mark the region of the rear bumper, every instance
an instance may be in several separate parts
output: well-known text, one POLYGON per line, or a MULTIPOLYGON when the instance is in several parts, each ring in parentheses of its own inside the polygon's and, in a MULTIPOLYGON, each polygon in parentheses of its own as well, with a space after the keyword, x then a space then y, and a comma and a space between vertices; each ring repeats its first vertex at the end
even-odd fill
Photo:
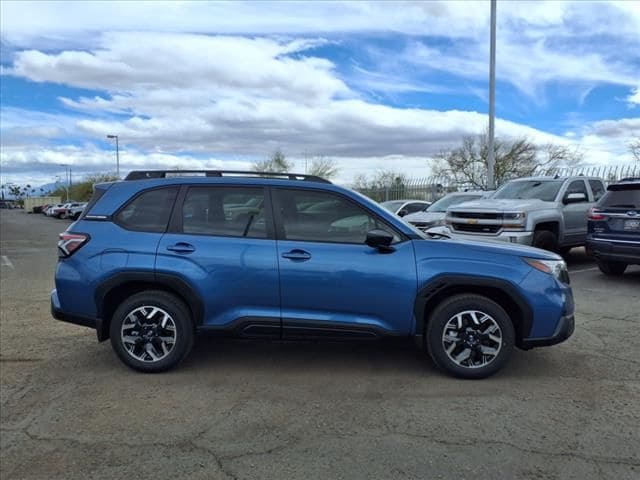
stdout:
POLYGON ((612 241, 588 237, 586 244, 587 253, 593 256, 597 259, 608 261, 613 261, 631 264, 640 264, 640 242, 627 242, 618 240, 612 241))
POLYGON ((100 332, 101 321, 98 319, 75 314, 63 311, 58 298, 57 291, 54 289, 51 293, 51 314, 54 319, 61 321, 95 329, 100 332))
POLYGON ((531 348, 554 345, 562 342, 568 339, 573 333, 575 329, 575 325, 574 314, 561 317, 554 333, 548 337, 522 339, 522 348, 526 350, 531 348))

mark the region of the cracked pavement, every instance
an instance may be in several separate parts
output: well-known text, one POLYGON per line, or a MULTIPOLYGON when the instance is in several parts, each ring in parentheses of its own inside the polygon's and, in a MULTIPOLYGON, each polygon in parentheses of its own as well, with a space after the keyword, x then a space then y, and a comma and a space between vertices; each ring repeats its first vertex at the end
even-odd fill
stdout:
POLYGON ((640 478, 640 333, 640 267, 630 268, 627 276, 612 279, 602 276, 579 248, 568 259, 577 307, 576 334, 564 344, 528 352, 516 351, 510 364, 496 376, 482 381, 461 381, 444 376, 410 343, 366 343, 344 344, 256 342, 199 338, 190 357, 176 370, 161 375, 143 375, 124 368, 107 343, 97 343, 94 331, 56 321, 50 317, 48 293, 53 286, 57 234, 66 228, 66 222, 4 209, 0 214, 0 253, 10 258, 11 266, 2 265, 0 277, 0 475, 4 479, 109 479, 134 478, 229 479, 513 478, 536 479, 640 478))

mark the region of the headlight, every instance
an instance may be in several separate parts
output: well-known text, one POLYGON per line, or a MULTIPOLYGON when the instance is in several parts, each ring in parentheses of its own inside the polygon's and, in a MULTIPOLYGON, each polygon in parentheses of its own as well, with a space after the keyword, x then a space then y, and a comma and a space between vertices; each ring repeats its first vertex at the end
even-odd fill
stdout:
POLYGON ((508 212, 503 214, 503 218, 506 220, 521 220, 525 218, 526 216, 526 212, 508 212))
POLYGON ((551 275, 564 283, 569 283, 569 277, 566 263, 562 260, 547 260, 524 258, 524 261, 528 263, 532 267, 538 270, 551 275))

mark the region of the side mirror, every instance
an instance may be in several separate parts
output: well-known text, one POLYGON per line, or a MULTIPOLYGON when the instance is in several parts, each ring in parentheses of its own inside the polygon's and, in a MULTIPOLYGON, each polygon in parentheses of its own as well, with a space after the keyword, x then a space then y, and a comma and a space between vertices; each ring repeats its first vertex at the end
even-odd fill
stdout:
POLYGON ((397 214, 398 216, 403 217, 407 215, 409 213, 408 210, 404 209, 401 209, 397 214))
POLYGON ((564 204, 579 203, 588 201, 587 200, 587 198, 585 194, 576 192, 577 193, 569 193, 565 196, 564 200, 564 204))
POLYGON ((382 253, 390 253, 396 250, 391 246, 394 238, 393 235, 386 231, 381 229, 375 229, 368 232, 366 238, 365 243, 369 246, 377 249, 382 253))

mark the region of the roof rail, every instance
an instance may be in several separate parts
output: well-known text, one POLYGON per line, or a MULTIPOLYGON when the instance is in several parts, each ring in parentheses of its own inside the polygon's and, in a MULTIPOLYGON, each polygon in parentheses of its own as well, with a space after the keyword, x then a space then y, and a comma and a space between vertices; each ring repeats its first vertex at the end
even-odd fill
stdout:
POLYGON ((269 178, 295 180, 309 181, 321 183, 331 183, 330 181, 319 176, 291 173, 267 172, 244 171, 226 170, 134 170, 129 173, 124 180, 126 181, 137 180, 166 178, 190 176, 222 177, 227 176, 269 178))

